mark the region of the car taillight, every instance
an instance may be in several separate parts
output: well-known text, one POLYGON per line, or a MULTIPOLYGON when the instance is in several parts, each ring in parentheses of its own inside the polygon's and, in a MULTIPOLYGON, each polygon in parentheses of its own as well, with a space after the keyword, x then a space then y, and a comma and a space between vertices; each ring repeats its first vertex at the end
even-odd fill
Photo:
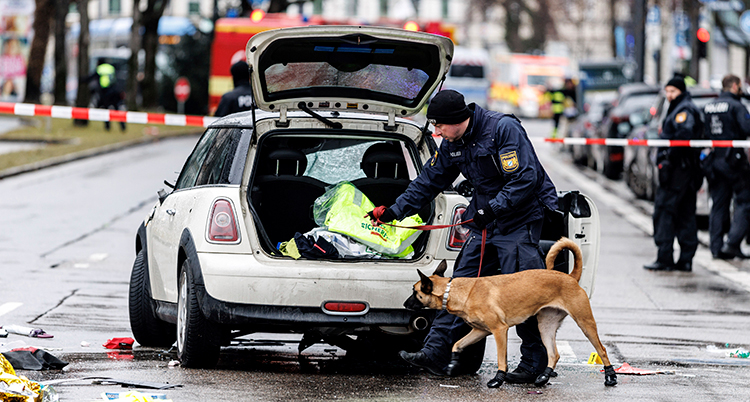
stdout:
POLYGON ((613 116, 612 115, 611 120, 613 123, 618 124, 624 122, 628 122, 629 120, 628 116, 613 116))
POLYGON ((367 303, 359 302, 324 302, 323 307, 324 311, 331 313, 359 313, 363 312, 368 309, 367 303))
MULTIPOLYGON (((468 228, 461 226, 455 226, 450 229, 447 245, 448 250, 459 251, 468 238, 470 232, 468 228)), ((466 208, 465 206, 457 206, 454 210, 451 224, 456 224, 462 221, 462 215, 466 208)))
POLYGON ((239 233, 232 205, 228 199, 219 199, 215 201, 211 211, 209 223, 208 240, 214 242, 236 242, 239 238, 239 233))

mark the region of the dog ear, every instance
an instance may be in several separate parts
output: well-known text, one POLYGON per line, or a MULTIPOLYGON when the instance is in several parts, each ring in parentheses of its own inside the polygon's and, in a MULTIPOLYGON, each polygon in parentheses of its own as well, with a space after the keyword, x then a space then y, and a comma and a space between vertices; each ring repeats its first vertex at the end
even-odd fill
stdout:
POLYGON ((442 260, 442 261, 438 266, 433 274, 440 277, 444 277, 444 275, 447 269, 447 264, 446 260, 442 260))
POLYGON ((421 292, 425 294, 431 294, 433 288, 433 284, 429 277, 424 274, 419 270, 417 270, 420 276, 421 292))

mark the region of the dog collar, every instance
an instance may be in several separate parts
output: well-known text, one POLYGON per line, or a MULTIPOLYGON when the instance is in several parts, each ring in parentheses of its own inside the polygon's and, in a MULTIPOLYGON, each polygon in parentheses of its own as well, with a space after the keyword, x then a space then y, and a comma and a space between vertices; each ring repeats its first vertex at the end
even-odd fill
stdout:
POLYGON ((442 309, 447 309, 447 302, 451 286, 451 283, 453 278, 450 278, 445 289, 443 296, 442 305, 442 309))

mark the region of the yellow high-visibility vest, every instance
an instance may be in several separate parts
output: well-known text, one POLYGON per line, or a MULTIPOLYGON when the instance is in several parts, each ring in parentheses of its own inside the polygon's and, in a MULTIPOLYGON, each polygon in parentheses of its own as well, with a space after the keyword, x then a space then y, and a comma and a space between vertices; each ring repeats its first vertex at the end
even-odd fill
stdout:
POLYGON ((114 66, 107 63, 104 63, 97 66, 96 71, 97 75, 99 75, 99 82, 101 88, 108 88, 111 84, 114 78, 115 70, 114 66))

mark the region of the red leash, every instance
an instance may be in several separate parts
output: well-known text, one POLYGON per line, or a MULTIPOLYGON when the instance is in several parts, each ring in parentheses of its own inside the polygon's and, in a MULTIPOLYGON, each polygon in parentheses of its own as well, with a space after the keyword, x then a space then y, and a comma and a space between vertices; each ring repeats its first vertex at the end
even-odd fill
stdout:
MULTIPOLYGON (((446 225, 429 225, 407 226, 400 225, 383 222, 378 218, 376 218, 378 225, 385 225, 398 228, 413 229, 425 231, 448 228, 463 225, 474 221, 471 219, 454 224, 446 225)), ((480 255, 480 260, 477 277, 481 277, 481 270, 482 266, 487 234, 487 230, 485 227, 482 231, 482 239, 480 255)), ((385 210, 384 206, 382 209, 385 210)), ((366 217, 370 215, 365 215, 366 217)))

